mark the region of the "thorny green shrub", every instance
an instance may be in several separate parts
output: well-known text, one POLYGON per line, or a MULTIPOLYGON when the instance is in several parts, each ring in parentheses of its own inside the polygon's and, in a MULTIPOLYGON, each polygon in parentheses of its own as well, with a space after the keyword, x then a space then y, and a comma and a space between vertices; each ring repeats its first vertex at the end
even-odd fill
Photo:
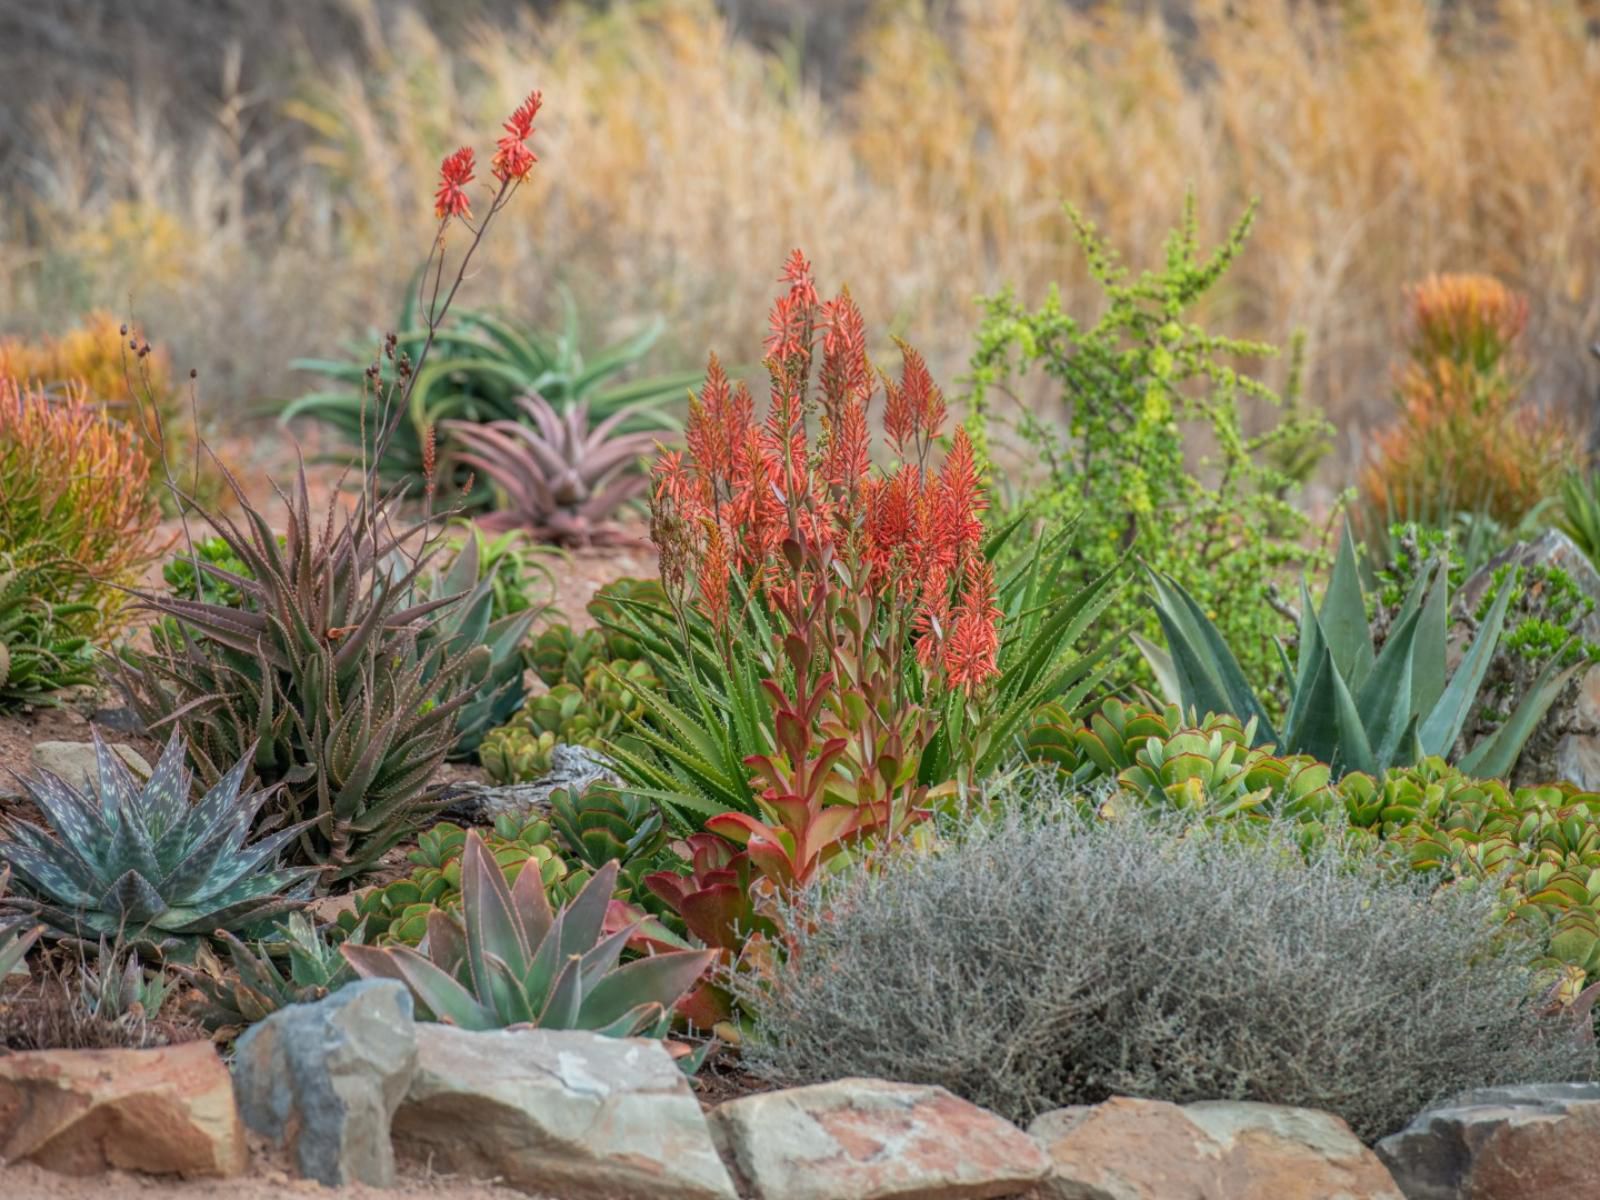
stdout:
MULTIPOLYGON (((1254 213, 1248 211, 1217 250, 1201 256, 1192 195, 1181 226, 1169 236, 1165 265, 1134 278, 1092 224, 1069 208, 1091 274, 1104 288, 1106 308, 1091 324, 1066 313, 1056 290, 1032 313, 1009 291, 987 299, 973 364, 969 427, 983 455, 994 392, 1006 392, 1018 376, 1036 367, 1061 386, 1061 417, 1018 405, 1017 432, 1048 468, 1048 477, 1022 505, 1051 528, 1076 519, 1080 579, 1094 580, 1130 551, 1156 571, 1182 578, 1219 627, 1252 679, 1271 679, 1278 669, 1271 638, 1283 625, 1268 603, 1267 583, 1305 559, 1306 518, 1291 504, 1298 487, 1277 465, 1293 459, 1327 427, 1320 419, 1300 412, 1254 436, 1242 427, 1245 405, 1278 407, 1282 401, 1265 383, 1233 365, 1237 360, 1269 357, 1273 347, 1208 333, 1188 314, 1241 253, 1254 213), (1196 456, 1191 447, 1204 443, 1211 449, 1196 456)), ((1159 633, 1154 612, 1136 590, 1115 599, 1105 618, 1109 627, 1130 627, 1152 638, 1159 633)))
POLYGON ((1069 795, 1052 797, 964 831, 937 853, 902 856, 812 898, 795 953, 774 967, 768 981, 735 980, 757 1020, 745 1051, 752 1068, 771 1078, 804 1083, 856 1074, 937 1085, 1019 1121, 1062 1105, 1096 1103, 1115 1093, 1181 1102, 1233 1098, 1336 1112, 1369 1142, 1400 1127, 1423 1105, 1469 1087, 1513 1080, 1575 1078, 1592 1067, 1592 1058, 1559 1023, 1540 1024, 1524 947, 1510 932, 1489 934, 1491 896, 1391 875, 1380 860, 1329 845, 1305 858, 1287 828, 1268 825, 1259 838, 1208 836, 1203 827, 1126 815, 1112 822, 1082 818, 1069 795))

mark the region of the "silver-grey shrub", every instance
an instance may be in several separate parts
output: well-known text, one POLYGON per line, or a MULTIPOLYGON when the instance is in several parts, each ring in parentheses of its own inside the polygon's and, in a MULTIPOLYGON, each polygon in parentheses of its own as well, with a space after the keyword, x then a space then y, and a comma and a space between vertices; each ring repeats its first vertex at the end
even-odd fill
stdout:
POLYGON ((937 854, 903 856, 874 875, 859 874, 809 903, 816 925, 768 984, 743 983, 741 999, 757 1013, 746 1056, 760 1074, 796 1084, 859 1074, 938 1085, 1015 1119, 1117 1093, 1170 1100, 1243 1099, 1329 1109, 1369 1141, 1399 1128, 1424 1104, 1464 1088, 1504 1081, 1577 1078, 1589 1074, 1593 1058, 1534 1009, 1526 946, 1490 932, 1490 893, 1442 888, 1338 848, 1304 857, 1283 826, 1246 840, 1129 814, 1111 822, 1083 820, 1069 802, 1056 801, 967 830, 937 854))

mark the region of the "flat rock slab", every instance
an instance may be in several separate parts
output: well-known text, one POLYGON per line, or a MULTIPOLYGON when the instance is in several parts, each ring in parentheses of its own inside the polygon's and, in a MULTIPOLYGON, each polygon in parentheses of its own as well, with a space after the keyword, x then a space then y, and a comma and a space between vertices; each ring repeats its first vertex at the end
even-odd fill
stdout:
POLYGON ((363 980, 349 984, 317 1003, 288 1006, 249 1029, 238 1041, 232 1074, 240 1113, 247 1126, 288 1150, 301 1176, 332 1186, 354 1182, 386 1187, 395 1179, 390 1122, 411 1082, 418 1061, 412 997, 406 986, 391 980, 363 980))
POLYGON ((1004 1119, 936 1087, 847 1078, 835 1082, 745 1097, 724 1103, 711 1113, 713 1130, 743 1192, 760 1200, 981 1200, 1027 1193, 1045 1177, 1050 1163, 1035 1142, 1004 1119))
POLYGON ((228 1071, 211 1043, 202 1041, 149 1050, 37 1051, 0 1057, 0 1163, 27 1161, 57 1172, 83 1175, 116 1169, 161 1175, 232 1177, 244 1171, 249 1157, 228 1071))
POLYGON ((418 1025, 418 1067, 393 1123, 394 1137, 439 1169, 478 1178, 498 1178, 519 1189, 567 1200, 616 1200, 623 1197, 649 1197, 653 1200, 735 1200, 735 1191, 689 1083, 658 1040, 609 1038, 586 1032, 527 1029, 474 1032, 436 1024, 418 1025))
POLYGON ((1338 1117, 1312 1110, 1239 1102, 1206 1102, 1183 1107, 1160 1101, 1118 1097, 1097 1106, 1062 1109, 1039 1116, 1029 1130, 1047 1152, 1053 1165, 1040 1194, 1050 1200, 1403 1200, 1386 1169, 1338 1117))
MULTIPOLYGON (((32 749, 31 760, 34 771, 48 771, 79 792, 92 791, 98 780, 98 766, 94 745, 90 742, 47 741, 36 743, 32 749)), ((122 760, 136 779, 141 781, 150 779, 152 769, 148 762, 131 746, 119 743, 109 747, 122 760)))
POLYGON ((1576 1198, 1600 1196, 1600 1085, 1585 1084, 1536 1084, 1468 1091, 1444 1106, 1419 1114, 1405 1129, 1381 1141, 1376 1148, 1408 1200, 1543 1200, 1547 1197, 1576 1198))

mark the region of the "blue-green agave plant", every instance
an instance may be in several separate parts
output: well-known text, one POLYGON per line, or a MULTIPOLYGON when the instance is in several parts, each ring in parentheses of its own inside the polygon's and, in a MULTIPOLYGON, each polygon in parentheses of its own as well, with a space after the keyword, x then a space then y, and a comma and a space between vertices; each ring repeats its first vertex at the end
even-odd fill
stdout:
MULTIPOLYGON (((1433 756, 1451 758, 1501 637, 1513 588, 1502 588, 1452 673, 1447 670, 1449 603, 1448 562, 1439 558, 1423 571, 1404 600, 1380 651, 1373 645, 1352 536, 1347 525, 1326 594, 1316 608, 1304 583, 1296 661, 1279 649, 1291 693, 1282 728, 1275 727, 1228 646, 1193 597, 1173 578, 1149 573, 1167 650, 1139 639, 1140 647, 1172 699, 1193 714, 1228 713, 1254 725, 1253 745, 1275 745, 1281 753, 1310 755, 1341 773, 1357 771, 1374 774, 1433 756)), ((1507 719, 1453 762, 1463 772, 1486 778, 1509 774, 1525 743, 1578 667, 1563 667, 1560 652, 1554 656, 1507 719)))

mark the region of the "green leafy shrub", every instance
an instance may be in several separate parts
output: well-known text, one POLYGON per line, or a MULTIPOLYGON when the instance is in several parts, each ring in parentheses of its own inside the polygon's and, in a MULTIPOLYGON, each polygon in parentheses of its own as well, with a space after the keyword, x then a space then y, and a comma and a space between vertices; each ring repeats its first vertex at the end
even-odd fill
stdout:
POLYGON ((1457 757, 1462 770, 1493 776, 1508 774, 1529 737, 1577 669, 1565 653, 1571 635, 1546 656, 1512 712, 1469 746, 1459 746, 1501 638, 1514 589, 1503 585, 1489 602, 1454 672, 1447 673, 1450 563, 1438 557, 1412 583, 1376 649, 1348 526, 1326 592, 1318 609, 1303 584, 1296 663, 1283 662, 1289 685, 1288 710, 1278 731, 1245 676, 1237 658, 1193 596, 1173 578, 1151 575, 1157 614, 1166 636, 1167 651, 1141 641, 1141 647, 1166 691, 1189 713, 1228 713, 1248 721, 1254 741, 1330 763, 1336 772, 1355 770, 1373 773, 1435 755, 1457 757))
POLYGON ((124 937, 163 954, 190 956, 200 940, 221 931, 249 931, 294 908, 309 894, 312 868, 278 868, 277 856, 303 833, 303 825, 290 825, 250 842, 251 818, 270 800, 268 791, 240 791, 250 760, 242 756, 200 799, 192 801, 193 775, 184 765, 185 747, 174 733, 148 781, 141 786, 96 734, 97 780, 87 797, 50 774, 22 781, 25 792, 49 824, 52 834, 17 816, 5 818, 0 852, 15 872, 23 894, 0 898, 0 903, 46 925, 53 936, 92 943, 103 936, 124 937))
MULTIPOLYGON (((574 310, 560 333, 521 328, 484 312, 463 311, 437 330, 426 327, 414 292, 409 292, 388 352, 373 364, 367 349, 375 339, 353 349, 347 360, 297 360, 294 367, 323 376, 333 387, 301 396, 284 409, 283 420, 308 415, 331 426, 358 448, 365 436, 367 456, 372 459, 381 422, 374 419, 369 368, 377 366, 379 389, 395 389, 403 380, 401 364, 418 364, 425 345, 437 347, 437 356, 418 368, 394 434, 378 457, 380 478, 390 484, 421 477, 430 431, 447 421, 484 422, 521 419, 518 401, 536 395, 561 412, 584 401, 599 421, 625 409, 636 409, 633 428, 671 429, 664 407, 679 400, 698 377, 694 372, 617 382, 617 377, 637 365, 659 337, 663 327, 659 320, 632 337, 585 358, 574 310)), ((459 490, 472 472, 465 464, 453 463, 446 446, 443 485, 459 490)), ((489 488, 476 488, 462 499, 469 508, 490 503, 489 488)))
POLYGON ((1114 822, 1084 818, 1070 796, 1043 797, 995 822, 973 825, 935 855, 897 855, 876 874, 853 875, 806 904, 796 952, 762 978, 735 982, 757 1018, 744 1055, 755 1071, 796 1084, 859 1074, 937 1085, 1019 1121, 1056 1107, 1128 1094, 1179 1102, 1230 1098, 1334 1111, 1369 1142, 1397 1129, 1428 1103, 1473 1085, 1588 1076, 1594 1060, 1559 1023, 1542 1022, 1532 993, 1528 946, 1490 926, 1493 897, 1463 889, 1436 890, 1423 876, 1395 878, 1382 860, 1330 842, 1304 857, 1289 830, 1269 824, 1250 839, 1208 835, 1201 826, 1127 816, 1114 822))
POLYGON ((618 965, 634 928, 607 931, 607 919, 618 870, 614 863, 604 866, 566 906, 553 911, 539 875, 525 870, 509 888, 499 866, 478 834, 467 834, 461 858, 461 919, 436 910, 427 916, 427 935, 421 951, 402 945, 383 947, 344 945, 340 951, 362 977, 395 978, 411 989, 420 1017, 478 1030, 524 1025, 561 1029, 584 1029, 610 1036, 664 1036, 669 1030, 675 1004, 689 992, 715 956, 711 951, 667 951, 618 965))
MULTIPOLYGON (((1133 279, 1092 225, 1069 208, 1091 273, 1105 291, 1105 312, 1089 325, 1066 313, 1055 290, 1031 313, 1009 292, 988 299, 973 362, 969 424, 981 449, 986 446, 993 394, 1011 389, 1019 377, 1037 366, 1061 389, 1062 417, 1021 404, 1016 429, 1049 471, 1020 509, 1050 529, 1068 520, 1077 522, 1075 570, 1079 584, 1095 580, 1131 553, 1158 572, 1184 578, 1237 653, 1249 679, 1267 678, 1277 668, 1271 640, 1281 623, 1268 602, 1267 585, 1305 559, 1306 518, 1290 503, 1297 487, 1275 464, 1295 458, 1327 428, 1320 418, 1300 414, 1256 435, 1244 433, 1242 405, 1279 405, 1279 399, 1264 383, 1236 367, 1237 360, 1269 356, 1271 347, 1207 333, 1187 315, 1194 304, 1214 288, 1241 251, 1254 214, 1248 212, 1210 256, 1200 256, 1192 195, 1182 225, 1169 237, 1164 267, 1133 279), (1193 446, 1210 445, 1209 455, 1193 458, 1193 446)), ((1104 621, 1154 636, 1157 620, 1141 596, 1128 592, 1112 602, 1104 621)))

